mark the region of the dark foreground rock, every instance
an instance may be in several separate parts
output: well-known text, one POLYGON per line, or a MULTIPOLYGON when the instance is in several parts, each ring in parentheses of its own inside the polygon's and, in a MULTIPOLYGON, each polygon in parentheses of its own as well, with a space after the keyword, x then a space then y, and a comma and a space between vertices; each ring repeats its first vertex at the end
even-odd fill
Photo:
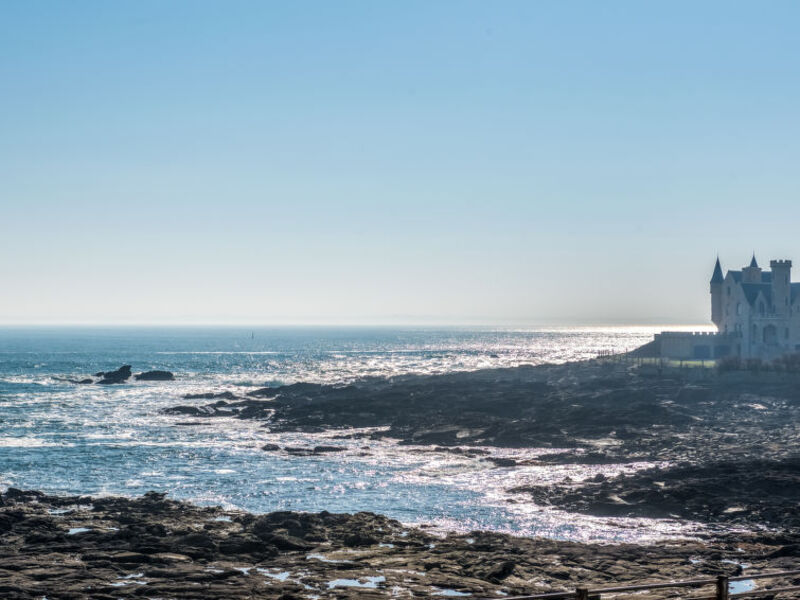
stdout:
POLYGON ((757 524, 788 531, 800 531, 800 457, 793 457, 780 461, 760 460, 709 463, 703 465, 683 464, 662 469, 656 468, 608 479, 601 476, 592 481, 548 486, 521 487, 510 491, 528 493, 538 505, 554 505, 564 509, 598 516, 621 517, 681 518, 710 522, 735 524, 751 526, 757 524))
POLYGON ((745 535, 708 542, 674 541, 646 547, 627 544, 596 545, 523 538, 484 532, 436 537, 382 516, 369 513, 346 514, 277 512, 259 516, 179 503, 152 492, 138 499, 70 497, 56 497, 10 489, 0 496, 0 597, 10 600, 59 600, 137 598, 185 598, 211 600, 258 598, 367 598, 467 594, 482 598, 554 589, 571 589, 580 584, 607 584, 628 581, 660 581, 732 574, 742 570, 738 563, 748 562, 752 571, 796 567, 800 552, 799 537, 787 535, 776 537, 745 535))

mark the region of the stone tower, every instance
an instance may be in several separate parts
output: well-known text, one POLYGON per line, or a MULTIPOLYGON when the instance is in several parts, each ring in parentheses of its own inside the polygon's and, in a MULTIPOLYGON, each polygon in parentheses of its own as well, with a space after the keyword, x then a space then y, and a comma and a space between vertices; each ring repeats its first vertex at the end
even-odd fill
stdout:
POLYGON ((771 260, 770 265, 772 273, 772 299, 774 312, 778 315, 784 317, 790 316, 791 308, 790 304, 791 274, 792 260, 771 260))
POLYGON ((723 314, 722 310, 723 298, 723 292, 722 288, 724 279, 719 258, 717 258, 712 277, 710 281, 711 305, 711 320, 718 328, 721 326, 723 314))

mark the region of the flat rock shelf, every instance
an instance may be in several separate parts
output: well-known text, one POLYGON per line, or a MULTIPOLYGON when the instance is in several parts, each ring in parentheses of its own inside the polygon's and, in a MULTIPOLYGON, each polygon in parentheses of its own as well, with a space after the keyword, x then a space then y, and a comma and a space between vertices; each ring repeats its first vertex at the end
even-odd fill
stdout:
POLYGON ((447 596, 498 597, 558 589, 574 589, 577 585, 672 580, 741 573, 743 569, 786 569, 796 566, 800 551, 800 537, 788 534, 739 534, 707 541, 677 541, 650 546, 626 544, 585 544, 481 532, 441 537, 373 513, 344 514, 280 512, 256 515, 168 500, 163 494, 150 493, 138 498, 49 496, 39 492, 10 489, 0 496, 0 597, 11 600, 110 600, 119 598, 233 600, 249 598, 357 598, 447 596))

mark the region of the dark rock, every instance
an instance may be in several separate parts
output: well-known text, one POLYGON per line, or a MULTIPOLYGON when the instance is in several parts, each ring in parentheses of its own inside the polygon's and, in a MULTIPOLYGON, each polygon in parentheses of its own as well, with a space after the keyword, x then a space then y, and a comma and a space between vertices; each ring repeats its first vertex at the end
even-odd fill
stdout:
POLYGON ((247 396, 254 397, 268 398, 272 398, 278 395, 280 388, 275 388, 268 387, 264 388, 261 388, 247 393, 247 396))
POLYGON ((346 449, 344 447, 323 445, 322 445, 313 447, 313 454, 329 453, 343 452, 346 449))
POLYGON ((297 456, 310 456, 314 454, 313 449, 309 448, 287 446, 282 449, 289 454, 297 456))
POLYGON ((352 547, 363 547, 376 545, 380 542, 376 537, 360 532, 356 532, 345 537, 343 541, 345 546, 352 547))
POLYGON ((767 558, 771 559, 783 557, 800 557, 800 544, 790 544, 781 547, 767 554, 767 558))
POLYGON ((581 484, 521 487, 511 491, 529 493, 536 503, 553 505, 567 510, 600 516, 666 518, 677 517, 708 522, 754 523, 793 530, 800 528, 800 515, 795 508, 800 504, 800 457, 774 461, 760 460, 724 461, 697 465, 689 463, 663 468, 650 469, 610 479, 601 474, 581 484))
POLYGON ((121 384, 128 380, 131 376, 131 365, 124 365, 115 371, 102 373, 100 376, 104 378, 96 383, 104 385, 115 384, 121 384))
POLYGON ((175 379, 174 374, 168 371, 158 370, 153 370, 151 371, 144 372, 137 374, 134 376, 136 380, 149 381, 166 381, 175 379))
POLYGON ((491 582, 495 583, 499 583, 508 577, 513 573, 515 567, 515 563, 511 561, 503 561, 488 572, 486 579, 491 582))
POLYGON ((490 457, 485 459, 493 463, 498 467, 510 467, 517 466, 518 462, 514 459, 501 457, 490 457))
POLYGON ((262 540, 254 536, 248 535, 242 535, 240 536, 231 536, 220 542, 219 547, 220 552, 227 555, 250 554, 260 554, 258 555, 268 554, 272 556, 276 555, 274 548, 268 545, 262 540))
MULTIPOLYGON (((789 509, 797 500, 798 479, 791 466, 800 440, 796 424, 800 421, 800 388, 797 377, 786 374, 723 374, 707 370, 635 367, 629 362, 588 361, 580 363, 384 379, 367 379, 348 385, 297 384, 259 389, 225 406, 177 407, 164 412, 202 417, 229 416, 263 420, 271 432, 315 432, 343 430, 341 438, 353 439, 351 428, 374 428, 366 436, 373 439, 394 438, 406 445, 429 445, 413 452, 448 452, 470 458, 481 457, 484 446, 563 449, 515 464, 611 464, 654 461, 673 464, 668 473, 648 473, 529 489, 534 502, 604 516, 646 516, 753 525, 768 523, 778 527, 793 527, 798 520, 789 509)), ((286 453, 304 457, 322 453, 313 448, 285 447, 286 453)), ((514 467, 514 459, 483 455, 497 466, 514 467)))
POLYGON ((276 444, 265 444, 262 448, 263 451, 276 451, 280 450, 280 446, 276 444))
POLYGON ((223 392, 211 392, 205 393, 187 394, 182 397, 185 399, 219 399, 234 400, 238 398, 234 393, 229 391, 223 392))
POLYGON ((89 498, 48 496, 30 491, 13 490, 0 494, 0 524, 12 533, 0 531, 0 597, 12 600, 41 598, 109 600, 120 598, 200 598, 214 600, 316 596, 343 599, 435 596, 442 588, 456 589, 475 597, 517 596, 585 583, 594 587, 657 579, 674 580, 713 577, 734 572, 731 561, 748 563, 755 572, 794 566, 800 542, 796 529, 778 533, 735 534, 717 539, 664 541, 653 545, 589 544, 533 538, 518 538, 488 531, 438 537, 370 512, 351 514, 276 512, 258 516, 172 501, 155 492, 139 498, 89 498), (329 581, 344 578, 362 581, 380 572, 387 580, 375 588, 330 588, 329 581), (287 581, 270 580, 255 569, 273 569, 292 573, 287 581), (92 509, 50 514, 53 508, 91 503, 92 509), (67 527, 85 527, 93 531, 84 535, 64 536, 67 527), (362 557, 351 548, 368 548, 384 542, 384 546, 362 557))
POLYGON ((265 533, 259 537, 267 543, 282 551, 306 551, 311 550, 314 546, 311 544, 306 543, 301 539, 287 535, 275 533, 265 533))
POLYGON ((45 497, 45 494, 41 492, 32 490, 21 490, 10 486, 3 495, 3 500, 8 501, 23 503, 34 501, 37 501, 45 497))

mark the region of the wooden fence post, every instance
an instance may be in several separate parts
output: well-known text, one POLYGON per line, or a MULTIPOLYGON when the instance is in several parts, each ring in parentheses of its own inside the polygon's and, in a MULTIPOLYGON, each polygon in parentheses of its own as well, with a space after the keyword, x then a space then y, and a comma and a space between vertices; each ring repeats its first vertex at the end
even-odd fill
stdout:
POLYGON ((575 595, 576 600, 589 600, 589 592, 588 588, 580 587, 581 588, 576 588, 575 595))
POLYGON ((716 600, 729 600, 729 580, 727 576, 721 576, 723 575, 717 577, 716 588, 716 600))

